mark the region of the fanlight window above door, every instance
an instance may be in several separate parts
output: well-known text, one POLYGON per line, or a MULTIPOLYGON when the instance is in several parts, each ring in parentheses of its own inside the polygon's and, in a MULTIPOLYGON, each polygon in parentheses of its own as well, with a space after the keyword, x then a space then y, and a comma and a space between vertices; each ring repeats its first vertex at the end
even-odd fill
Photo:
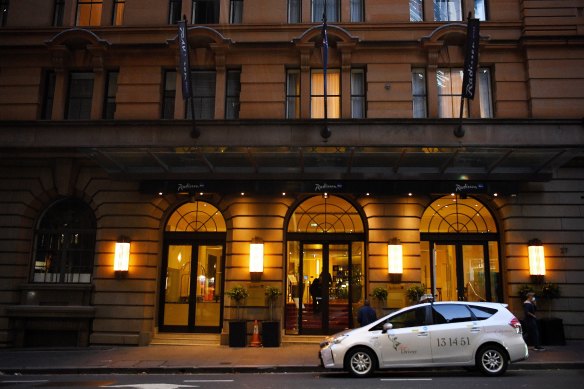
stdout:
POLYGON ((187 203, 178 208, 171 216, 168 221, 165 230, 168 232, 226 232, 226 227, 225 221, 220 211, 214 206, 208 203, 200 201, 196 201, 187 203))
POLYGON ((290 219, 288 227, 288 232, 303 233, 360 233, 364 232, 363 223, 361 217, 355 208, 348 201, 336 196, 324 195, 309 198, 298 206, 290 219))
POLYGON ((497 226, 495 220, 489 210, 479 201, 470 197, 463 199, 454 195, 449 196, 445 196, 433 202, 425 211, 421 219, 420 230, 421 233, 497 233, 497 226))

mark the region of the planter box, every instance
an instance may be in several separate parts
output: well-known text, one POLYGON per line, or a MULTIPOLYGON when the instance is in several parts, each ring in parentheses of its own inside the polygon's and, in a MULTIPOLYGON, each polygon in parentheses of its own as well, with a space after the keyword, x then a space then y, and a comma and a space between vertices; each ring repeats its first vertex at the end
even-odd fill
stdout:
POLYGON ((280 347, 280 321, 262 321, 262 345, 265 347, 280 347))
POLYGON ((542 345, 564 345, 566 344, 563 326, 563 320, 559 318, 544 318, 539 320, 539 325, 541 341, 542 345))
POLYGON ((245 347, 247 342, 247 330, 246 321, 229 321, 229 347, 245 347))

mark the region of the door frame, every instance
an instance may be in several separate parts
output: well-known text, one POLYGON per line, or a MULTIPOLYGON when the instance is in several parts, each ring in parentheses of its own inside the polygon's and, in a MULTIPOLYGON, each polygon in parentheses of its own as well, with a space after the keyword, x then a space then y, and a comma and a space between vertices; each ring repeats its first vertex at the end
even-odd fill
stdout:
MULTIPOLYGON (((492 295, 490 267, 489 242, 497 242, 498 257, 499 263, 499 285, 503 284, 503 278, 501 262, 501 246, 498 233, 494 233, 474 234, 475 233, 456 234, 434 233, 421 233, 420 240, 429 242, 429 254, 430 264, 432 261, 432 255, 435 245, 451 245, 455 246, 456 263, 457 297, 459 301, 464 301, 464 295, 463 291, 464 285, 464 271, 462 247, 466 245, 479 245, 483 246, 483 253, 485 285, 486 293, 485 297, 486 301, 493 301, 502 302, 504 292, 500 289, 496 291, 497 295, 492 295)), ((434 281, 434 268, 430 265, 430 279, 434 281)), ((433 285, 428 286, 432 289, 433 285)))
POLYGON ((186 232, 166 232, 164 240, 159 282, 158 301, 158 328, 160 332, 199 333, 221 333, 222 329, 224 312, 225 259, 226 255, 226 233, 204 233, 198 232, 194 233, 186 232), (222 270, 222 276, 219 284, 221 289, 219 315, 219 326, 197 326, 194 320, 194 314, 197 302, 193 293, 196 293, 196 288, 192 288, 196 282, 196 277, 198 266, 198 246, 221 246, 222 250, 222 255, 218 262, 222 270), (168 265, 168 250, 170 245, 180 245, 191 246, 191 270, 188 323, 186 326, 172 325, 164 325, 165 295, 166 273, 168 265))

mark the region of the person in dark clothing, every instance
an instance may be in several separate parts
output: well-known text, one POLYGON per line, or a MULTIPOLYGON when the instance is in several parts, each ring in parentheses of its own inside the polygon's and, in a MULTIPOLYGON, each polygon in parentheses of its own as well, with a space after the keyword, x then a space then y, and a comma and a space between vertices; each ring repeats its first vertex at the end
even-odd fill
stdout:
POLYGON ((317 313, 318 312, 320 311, 319 300, 321 297, 321 285, 320 280, 318 277, 314 279, 309 288, 309 291, 312 298, 313 312, 317 313))
POLYGON ((533 342, 534 348, 535 350, 540 351, 546 350, 541 346, 537 320, 536 313, 537 308, 535 302, 535 293, 529 292, 526 300, 523 304, 524 312, 525 316, 524 321, 529 339, 533 342))
POLYGON ((375 311, 370 305, 370 304, 369 300, 365 299, 364 304, 359 310, 358 312, 357 319, 360 325, 360 326, 364 326, 373 322, 377 319, 375 311))

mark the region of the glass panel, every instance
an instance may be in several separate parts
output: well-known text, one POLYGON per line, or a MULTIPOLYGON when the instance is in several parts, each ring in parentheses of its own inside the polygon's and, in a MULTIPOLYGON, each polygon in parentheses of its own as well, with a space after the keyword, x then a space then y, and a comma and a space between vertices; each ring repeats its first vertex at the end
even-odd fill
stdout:
MULTIPOLYGON (((340 71, 337 69, 329 69, 327 72, 327 118, 340 118, 340 71)), ((324 118, 324 74, 323 70, 313 70, 311 76, 311 118, 324 118)))
POLYGON ((116 26, 121 26, 123 23, 123 18, 125 6, 125 0, 115 0, 114 6, 113 19, 113 25, 116 26))
MULTIPOLYGON (((326 14, 327 22, 339 22, 339 11, 338 0, 328 0, 326 3, 326 14)), ((312 0, 312 22, 321 22, 323 17, 324 12, 325 0, 312 0)))
POLYGON ((462 21, 462 6, 460 0, 434 0, 434 11, 435 21, 462 21))
POLYGON ((489 266, 490 286, 490 301, 499 301, 500 296, 502 296, 501 281, 499 258, 498 242, 494 241, 490 241, 488 244, 489 266))
POLYGON ((182 0, 170 0, 169 7, 169 24, 175 24, 183 18, 181 16, 182 0))
POLYGON ((295 211, 290 221, 288 228, 288 232, 326 233, 325 232, 349 233, 364 232, 363 224, 360 216, 355 208, 345 200, 336 196, 314 196, 301 204, 295 211))
POLYGON ((292 241, 287 243, 288 251, 286 289, 286 308, 285 317, 286 315, 285 329, 287 334, 298 334, 299 328, 299 317, 298 312, 302 298, 301 293, 302 291, 300 279, 300 243, 292 241))
POLYGON ((495 221, 489 210, 481 203, 477 200, 471 197, 464 199, 459 198, 455 196, 445 196, 431 203, 422 216, 420 227, 420 232, 463 233, 472 233, 497 232, 497 227, 495 221))
POLYGON ((363 304, 366 297, 365 293, 364 264, 364 242, 353 242, 351 246, 352 253, 351 258, 351 268, 352 272, 351 277, 351 293, 352 299, 351 299, 353 319, 352 323, 353 327, 358 326, 357 315, 359 309, 363 304))
POLYGON ((102 1, 84 0, 86 1, 78 1, 77 10, 77 26, 99 26, 101 23, 102 5, 102 1))
POLYGON ((475 0, 474 13, 474 17, 479 19, 481 21, 486 21, 486 11, 485 0, 475 0))
POLYGON ((486 292, 483 245, 463 245, 462 247, 464 286, 464 297, 465 301, 486 301, 486 292))
POLYGON ((427 107, 426 103, 427 99, 426 85, 425 70, 423 69, 412 69, 412 85, 413 107, 413 118, 427 118, 427 107))
POLYGON ((222 215, 216 207, 208 203, 199 201, 187 203, 178 208, 171 216, 168 221, 165 230, 173 232, 226 232, 226 227, 225 222, 222 215))
POLYGON ((221 268, 222 246, 199 246, 198 253, 198 264, 196 277, 196 297, 195 322, 195 326, 219 326, 221 317, 221 298, 222 293, 221 288, 221 281, 222 275, 221 268))
POLYGON ((230 3, 230 23, 233 24, 237 24, 242 23, 243 7, 243 0, 231 0, 230 3))
POLYGON ((324 283, 326 278, 320 276, 324 267, 323 255, 323 244, 303 244, 302 284, 300 293, 302 297, 302 323, 301 327, 303 332, 321 332, 323 328, 323 317, 325 305, 325 300, 328 294, 328 291, 324 283))
POLYGON ((53 26, 62 26, 63 24, 63 19, 65 7, 65 0, 56 0, 55 3, 54 13, 53 20, 53 26))
POLYGON ((492 102, 491 87, 491 82, 490 69, 478 69, 479 90, 480 104, 480 110, 481 118, 493 118, 492 102))
POLYGON ((168 252, 168 261, 165 288, 164 325, 188 326, 189 302, 191 283, 191 263, 192 247, 189 245, 169 245, 168 252))
POLYGON ((93 94, 94 77, 94 73, 71 73, 70 77, 69 96, 66 119, 90 119, 91 115, 91 106, 93 94))
POLYGON ((192 11, 191 20, 193 24, 214 24, 218 23, 219 13, 219 0, 193 0, 192 5, 192 11))
POLYGON ((286 105, 286 117, 290 119, 295 119, 300 118, 300 74, 298 69, 294 69, 287 72, 287 85, 286 94, 287 98, 286 105))
POLYGON ((239 70, 227 71, 227 81, 226 104, 226 109, 225 111, 226 119, 239 119, 240 99, 240 76, 241 72, 239 70))
POLYGON ((409 2, 410 16, 410 21, 413 22, 422 22, 423 20, 423 0, 410 0, 409 2))
MULTIPOLYGON (((195 104, 196 119, 213 119, 215 110, 215 87, 216 79, 214 71, 193 71, 192 73, 193 97, 195 104)), ((187 118, 192 118, 191 105, 187 104, 187 118)))
POLYGON ((364 71, 361 69, 353 69, 351 72, 351 112, 352 118, 365 118, 365 88, 364 71))
POLYGON ((173 119, 174 117, 175 102, 176 92, 176 72, 168 70, 164 72, 164 87, 163 98, 162 115, 162 119, 173 119))
POLYGON ((116 108, 116 99, 118 83, 118 78, 119 72, 108 72, 107 77, 106 94, 106 98, 104 106, 104 113, 103 115, 104 119, 114 119, 116 108))
MULTIPOLYGON (((349 321, 348 308, 350 299, 359 297, 356 292, 353 297, 350 288, 350 284, 354 277, 352 270, 356 270, 361 275, 361 270, 360 266, 356 269, 351 269, 349 265, 349 260, 348 245, 344 244, 330 244, 329 249, 328 274, 332 277, 329 289, 328 320, 329 333, 334 333, 349 327, 349 321)), ((325 272, 321 279, 326 281, 325 272)), ((321 281, 324 287, 325 281, 321 281)))
POLYGON ((301 19, 301 0, 288 0, 288 23, 300 23, 301 19))
MULTIPOLYGON (((436 293, 438 294, 437 301, 458 301, 457 284, 456 251, 456 245, 447 245, 435 244, 436 266, 436 293)), ((431 283, 426 284, 430 285, 431 283)))
POLYGON ((364 21, 363 14, 363 0, 351 0, 350 3, 350 8, 351 22, 362 22, 364 21))

